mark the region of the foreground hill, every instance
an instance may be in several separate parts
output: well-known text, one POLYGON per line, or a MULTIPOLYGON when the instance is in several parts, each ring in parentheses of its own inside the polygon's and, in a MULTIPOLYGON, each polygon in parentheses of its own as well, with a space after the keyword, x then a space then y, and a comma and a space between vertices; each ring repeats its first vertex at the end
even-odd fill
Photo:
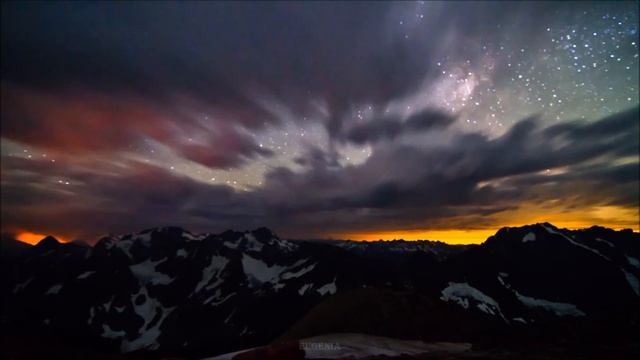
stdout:
POLYGON ((61 243, 49 236, 33 247, 3 256, 3 329, 12 329, 11 336, 36 336, 59 339, 58 343, 82 344, 107 352, 149 356, 209 356, 272 343, 278 344, 330 333, 359 333, 405 339, 484 343, 521 340, 623 342, 633 341, 639 327, 640 240, 637 233, 595 227, 571 232, 546 223, 502 229, 480 246, 453 246, 435 242, 378 242, 374 243, 283 241, 265 227, 253 231, 195 235, 181 228, 169 227, 101 239, 93 248, 61 243))

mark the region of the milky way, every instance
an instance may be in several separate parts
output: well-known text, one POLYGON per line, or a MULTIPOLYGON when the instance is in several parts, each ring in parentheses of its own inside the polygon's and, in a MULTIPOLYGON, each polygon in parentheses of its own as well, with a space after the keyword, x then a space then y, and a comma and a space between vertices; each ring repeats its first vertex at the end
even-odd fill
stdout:
POLYGON ((413 238, 453 229, 480 230, 547 219, 569 227, 601 225, 638 228, 638 8, 635 2, 569 3, 444 2, 334 3, 2 3, 2 230, 10 233, 26 231, 92 239, 100 233, 139 230, 149 226, 181 225, 199 232, 270 225, 285 237, 394 237, 413 232, 413 238))

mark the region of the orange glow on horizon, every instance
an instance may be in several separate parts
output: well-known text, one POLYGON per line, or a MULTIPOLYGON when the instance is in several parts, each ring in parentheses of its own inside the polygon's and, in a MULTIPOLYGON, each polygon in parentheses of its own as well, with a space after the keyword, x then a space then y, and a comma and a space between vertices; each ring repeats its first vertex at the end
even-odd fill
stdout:
POLYGON ((465 220, 464 217, 450 219, 447 225, 442 224, 436 229, 419 229, 409 230, 399 229, 346 232, 337 234, 330 234, 332 238, 366 241, 401 239, 408 240, 437 240, 452 244, 478 244, 484 242, 489 236, 494 235, 501 227, 517 227, 529 224, 548 222, 560 228, 574 229, 588 228, 594 225, 602 226, 616 230, 631 229, 635 232, 640 232, 640 214, 637 207, 627 207, 607 205, 588 206, 569 208, 557 205, 557 201, 550 201, 545 203, 535 204, 521 204, 519 208, 494 214, 490 219, 482 219, 485 224, 483 228, 469 229, 456 229, 455 224, 465 220))
MULTIPOLYGON (((35 245, 40 241, 47 236, 47 235, 35 233, 27 231, 24 231, 17 234, 16 237, 17 240, 33 245, 35 245)), ((66 241, 62 238, 58 236, 54 236, 57 240, 61 242, 65 242, 66 241)))
MULTIPOLYGON (((357 241, 372 241, 383 240, 388 241, 396 239, 411 240, 426 240, 441 241, 450 244, 480 244, 487 240, 487 238, 495 234, 501 227, 489 229, 481 229, 459 230, 450 229, 438 230, 427 230, 389 231, 354 233, 346 233, 333 236, 333 238, 354 240, 357 241)), ((582 226, 570 226, 576 224, 565 224, 561 222, 552 222, 553 225, 562 228, 567 228, 573 230, 592 227, 592 225, 582 226)), ((621 230, 629 227, 618 227, 604 224, 606 225, 600 225, 616 230, 621 230)), ((517 227, 525 224, 505 226, 517 227)), ((639 229, 631 227, 637 233, 639 229)))

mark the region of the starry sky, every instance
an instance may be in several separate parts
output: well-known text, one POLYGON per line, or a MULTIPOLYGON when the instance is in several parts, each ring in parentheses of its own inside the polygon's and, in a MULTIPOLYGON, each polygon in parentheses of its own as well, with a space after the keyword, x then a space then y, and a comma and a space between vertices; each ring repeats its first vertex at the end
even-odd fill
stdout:
POLYGON ((100 234, 130 232, 156 226, 177 225, 198 232, 268 226, 284 238, 437 239, 453 242, 481 242, 499 227, 545 221, 571 228, 599 225, 639 230, 638 3, 634 2, 417 2, 293 2, 225 3, 201 2, 2 2, 1 131, 2 232, 13 234, 53 234, 63 239, 94 241, 100 234))

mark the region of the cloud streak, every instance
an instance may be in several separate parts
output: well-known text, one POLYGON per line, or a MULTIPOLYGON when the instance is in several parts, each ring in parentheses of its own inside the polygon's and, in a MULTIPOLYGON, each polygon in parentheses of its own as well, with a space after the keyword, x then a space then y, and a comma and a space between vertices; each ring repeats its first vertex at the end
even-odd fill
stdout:
POLYGON ((588 124, 573 123, 544 128, 533 118, 521 122, 502 137, 491 139, 476 135, 461 134, 446 146, 428 149, 403 145, 389 146, 373 155, 364 164, 343 168, 309 158, 310 169, 301 173, 282 168, 275 169, 267 175, 264 186, 249 192, 238 192, 227 186, 205 184, 154 166, 133 163, 103 168, 79 168, 77 164, 69 163, 65 169, 49 166, 46 161, 11 158, 3 163, 3 219, 19 228, 40 230, 64 234, 68 229, 68 219, 73 218, 77 235, 92 236, 96 229, 122 231, 166 224, 175 224, 202 230, 250 227, 268 223, 287 236, 338 234, 347 231, 378 230, 418 228, 422 229, 497 225, 499 214, 531 204, 543 204, 556 199, 563 199, 554 209, 579 207, 585 211, 596 206, 614 206, 632 209, 638 196, 638 107, 588 124), (58 184, 54 181, 61 173, 71 180, 71 185, 58 184), (616 163, 631 158, 630 163, 616 163))
POLYGON ((302 237, 428 229, 487 228, 535 220, 547 213, 577 225, 637 226, 638 192, 638 9, 631 3, 457 3, 427 2, 263 3, 35 3, 3 2, 1 16, 2 230, 57 234, 92 239, 99 233, 131 231, 152 226, 181 225, 199 232, 268 226, 285 236, 302 237), (602 217, 602 208, 610 209, 621 216, 602 217))

